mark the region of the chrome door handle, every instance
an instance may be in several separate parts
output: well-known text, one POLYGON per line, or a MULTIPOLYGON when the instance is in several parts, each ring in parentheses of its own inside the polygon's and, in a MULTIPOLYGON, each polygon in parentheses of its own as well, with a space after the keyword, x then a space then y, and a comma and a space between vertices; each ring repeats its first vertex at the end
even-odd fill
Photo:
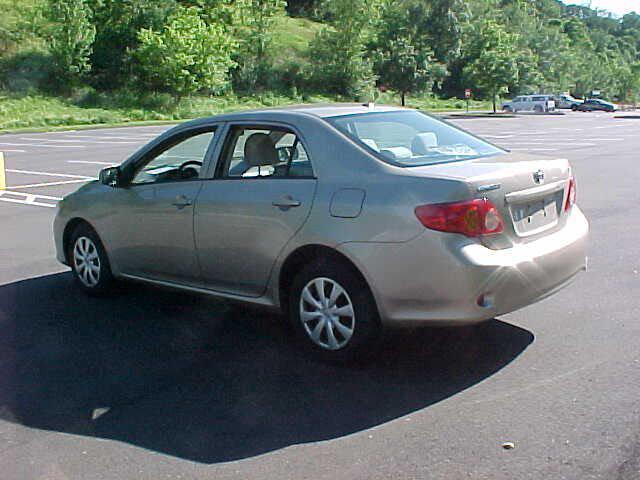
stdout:
POLYGON ((301 205, 301 202, 296 200, 290 196, 287 195, 278 200, 274 200, 272 203, 273 206, 283 208, 288 208, 297 207, 301 205))
POLYGON ((179 195, 172 203, 172 204, 180 209, 185 207, 188 206, 192 205, 192 201, 185 196, 183 195, 179 195))

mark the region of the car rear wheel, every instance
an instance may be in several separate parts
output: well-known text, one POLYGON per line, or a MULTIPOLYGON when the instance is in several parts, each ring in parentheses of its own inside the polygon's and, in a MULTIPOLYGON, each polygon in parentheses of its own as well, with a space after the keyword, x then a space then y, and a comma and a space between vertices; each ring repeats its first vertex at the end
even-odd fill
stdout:
POLYGON ((381 331, 380 323, 374 300, 366 283, 353 269, 334 259, 321 259, 304 267, 294 279, 289 296, 289 309, 290 319, 299 341, 304 349, 322 360, 339 363, 343 363, 368 357, 374 350, 381 331))
POLYGON ((106 293, 112 286, 113 282, 113 278, 108 259, 101 241, 96 233, 87 224, 82 224, 76 228, 71 236, 68 247, 68 253, 67 257, 77 284, 87 293, 96 294, 106 293))
POLYGON ((543 112, 543 108, 541 106, 537 105, 534 108, 534 112, 538 113, 542 113, 543 112))

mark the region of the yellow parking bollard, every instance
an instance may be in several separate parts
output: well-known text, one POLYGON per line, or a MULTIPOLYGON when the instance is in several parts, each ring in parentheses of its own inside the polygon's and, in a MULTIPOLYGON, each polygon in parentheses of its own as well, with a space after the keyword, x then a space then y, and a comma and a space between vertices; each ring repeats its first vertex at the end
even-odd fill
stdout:
POLYGON ((4 190, 6 187, 6 182, 5 167, 4 156, 3 152, 0 152, 0 190, 4 190))

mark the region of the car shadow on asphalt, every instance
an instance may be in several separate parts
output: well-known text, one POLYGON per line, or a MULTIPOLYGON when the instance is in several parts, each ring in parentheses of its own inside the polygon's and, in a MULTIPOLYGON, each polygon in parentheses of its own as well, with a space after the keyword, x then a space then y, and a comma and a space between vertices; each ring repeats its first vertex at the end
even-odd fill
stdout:
POLYGON ((517 357, 535 338, 527 330, 496 320, 472 327, 390 331, 380 352, 370 364, 351 367, 334 367, 314 362, 297 351, 280 316, 231 306, 217 300, 132 284, 124 286, 125 291, 108 298, 88 298, 73 285, 68 272, 0 285, 0 418, 29 427, 109 439, 207 464, 246 458, 300 443, 328 440, 358 432, 424 408, 461 391, 492 375, 517 357))

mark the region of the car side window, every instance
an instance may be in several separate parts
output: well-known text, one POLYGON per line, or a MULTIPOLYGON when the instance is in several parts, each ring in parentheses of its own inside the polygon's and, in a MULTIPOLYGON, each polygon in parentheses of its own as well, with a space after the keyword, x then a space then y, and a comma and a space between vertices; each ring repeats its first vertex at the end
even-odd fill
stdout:
POLYGON ((292 131, 279 127, 252 127, 237 126, 231 128, 222 156, 222 168, 219 176, 223 178, 255 179, 268 178, 313 177, 313 172, 309 158, 305 149, 298 137, 292 131))
POLYGON ((130 183, 134 185, 192 180, 198 178, 208 149, 215 134, 215 130, 208 130, 179 139, 177 143, 171 143, 158 153, 152 155, 137 168, 130 183))

